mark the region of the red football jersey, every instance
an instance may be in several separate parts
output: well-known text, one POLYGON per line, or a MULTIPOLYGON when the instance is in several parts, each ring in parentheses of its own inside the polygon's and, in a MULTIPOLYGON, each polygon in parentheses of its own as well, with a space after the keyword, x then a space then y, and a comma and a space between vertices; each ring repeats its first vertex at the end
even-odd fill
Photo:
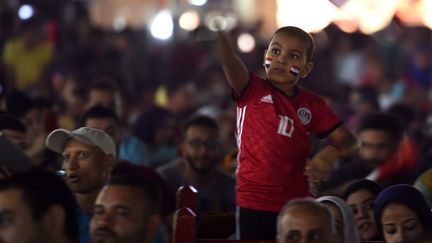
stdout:
POLYGON ((239 151, 238 157, 236 197, 238 206, 251 209, 277 212, 281 210, 285 203, 291 199, 310 196, 308 180, 304 173, 311 147, 310 133, 320 137, 325 137, 343 123, 327 105, 323 99, 312 93, 297 87, 294 95, 289 97, 284 94, 273 86, 267 81, 251 73, 249 84, 241 95, 233 93, 237 104, 237 127, 236 134, 239 151))

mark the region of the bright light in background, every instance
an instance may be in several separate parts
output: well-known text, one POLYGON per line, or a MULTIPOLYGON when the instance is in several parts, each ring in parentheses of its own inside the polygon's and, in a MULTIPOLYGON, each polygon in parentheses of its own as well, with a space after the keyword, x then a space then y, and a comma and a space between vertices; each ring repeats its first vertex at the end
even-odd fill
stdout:
POLYGON ((232 29, 237 25, 238 19, 234 14, 230 13, 223 13, 215 11, 214 11, 207 14, 204 21, 205 24, 211 31, 228 30, 232 29))
POLYGON ((194 10, 190 10, 182 14, 179 19, 179 26, 184 29, 186 30, 190 30, 190 31, 195 29, 199 26, 200 20, 198 13, 194 10))
POLYGON ((253 36, 251 34, 247 33, 242 33, 238 38, 237 43, 239 50, 245 53, 251 52, 255 47, 255 40, 253 36))
POLYGON ((188 0, 189 3, 196 6, 202 6, 206 4, 207 2, 207 0, 188 0))
POLYGON ((349 20, 341 20, 339 21, 334 21, 335 25, 337 26, 343 31, 347 33, 353 33, 358 30, 358 23, 357 21, 349 20))
POLYGON ((390 23, 395 13, 399 1, 391 0, 350 0, 341 7, 339 11, 343 12, 339 15, 343 15, 351 20, 357 20, 359 25, 359 29, 366 34, 371 34, 384 28, 390 23))
POLYGON ((202 6, 206 4, 207 2, 207 0, 188 0, 189 4, 197 6, 202 6))
POLYGON ((207 16, 206 21, 207 25, 210 30, 215 31, 223 30, 227 29, 228 23, 227 19, 224 16, 215 14, 209 14, 209 16, 207 16))
POLYGON ((164 10, 159 12, 153 20, 151 24, 150 29, 151 33, 154 38, 162 40, 166 40, 170 38, 172 36, 173 32, 173 21, 171 13, 167 10, 164 10))
POLYGON ((413 1, 399 0, 398 8, 396 13, 397 17, 401 19, 406 25, 411 26, 419 25, 423 23, 422 16, 423 18, 423 11, 424 5, 422 0, 413 1))
POLYGON ((21 6, 18 11, 18 15, 20 19, 25 20, 31 18, 34 14, 34 9, 31 5, 25 4, 21 6))
POLYGON ((337 11, 337 7, 331 3, 327 0, 277 0, 277 21, 279 27, 290 25, 299 27, 308 32, 318 32, 325 28, 332 21, 336 11, 337 11))
POLYGON ((114 31, 119 32, 123 31, 127 26, 127 20, 123 17, 119 16, 115 18, 113 22, 113 27, 114 31))
POLYGON ((423 17, 424 24, 429 28, 432 29, 432 0, 424 0, 423 17))

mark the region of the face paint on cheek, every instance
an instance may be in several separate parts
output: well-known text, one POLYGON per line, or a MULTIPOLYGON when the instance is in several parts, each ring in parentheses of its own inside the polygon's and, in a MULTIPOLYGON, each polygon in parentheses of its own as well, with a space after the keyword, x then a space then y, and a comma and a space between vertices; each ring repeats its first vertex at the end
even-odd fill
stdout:
POLYGON ((294 75, 295 76, 297 76, 300 72, 300 68, 298 66, 294 65, 292 65, 290 69, 290 73, 294 75))
POLYGON ((274 58, 270 57, 266 57, 264 64, 265 67, 268 68, 269 68, 272 62, 272 59, 274 58))

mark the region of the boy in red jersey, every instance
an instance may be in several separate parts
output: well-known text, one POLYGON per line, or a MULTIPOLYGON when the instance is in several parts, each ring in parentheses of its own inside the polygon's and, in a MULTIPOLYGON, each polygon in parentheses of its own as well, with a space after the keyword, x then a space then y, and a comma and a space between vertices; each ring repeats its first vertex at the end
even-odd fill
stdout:
POLYGON ((313 196, 309 189, 316 191, 320 185, 330 175, 338 156, 352 154, 357 148, 357 138, 344 126, 341 121, 319 96, 303 89, 297 85, 298 80, 307 76, 314 66, 311 60, 314 49, 314 42, 310 35, 299 28, 290 26, 278 29, 274 34, 269 45, 264 54, 263 59, 267 79, 263 79, 248 71, 243 63, 231 48, 224 34, 220 32, 217 44, 223 70, 233 90, 234 98, 237 104, 237 128, 236 135, 239 152, 238 159, 236 195, 237 213, 237 238, 266 240, 276 238, 276 221, 278 213, 290 199, 313 196), (308 156, 311 150, 310 134, 321 138, 328 137, 331 142, 309 160, 308 156))

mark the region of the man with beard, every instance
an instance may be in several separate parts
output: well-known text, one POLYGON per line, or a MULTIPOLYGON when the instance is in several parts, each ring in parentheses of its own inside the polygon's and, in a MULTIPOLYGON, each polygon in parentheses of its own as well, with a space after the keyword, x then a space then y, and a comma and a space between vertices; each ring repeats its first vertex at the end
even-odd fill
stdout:
POLYGON ((56 129, 49 134, 46 139, 46 146, 50 149, 63 155, 62 166, 66 173, 65 179, 69 187, 73 192, 76 198, 79 208, 80 242, 85 243, 90 242, 89 231, 89 224, 94 208, 94 203, 100 191, 109 179, 116 159, 116 147, 114 142, 110 136, 102 130, 94 128, 82 127, 72 131, 61 129, 56 129))
POLYGON ((124 176, 113 177, 99 194, 95 203, 95 211, 90 226, 91 238, 93 243, 149 243, 153 241, 156 232, 160 224, 161 220, 159 212, 161 201, 159 189, 154 183, 141 176, 122 175, 124 176))
POLYGON ((346 161, 340 161, 339 167, 333 172, 324 186, 324 190, 323 194, 330 194, 341 195, 350 184, 359 179, 369 179, 374 181, 383 186, 404 183, 409 184, 413 183, 417 170, 418 158, 415 145, 408 141, 403 124, 399 117, 389 113, 371 113, 362 119, 356 130, 359 139, 361 143, 357 155, 346 159, 346 161))
POLYGON ((234 211, 235 207, 234 200, 234 195, 235 179, 217 167, 222 156, 219 152, 218 125, 216 121, 206 116, 193 116, 184 123, 181 147, 181 157, 176 159, 168 164, 158 168, 158 172, 165 178, 170 188, 175 192, 180 186, 187 185, 191 185, 198 190, 198 211, 234 211))

